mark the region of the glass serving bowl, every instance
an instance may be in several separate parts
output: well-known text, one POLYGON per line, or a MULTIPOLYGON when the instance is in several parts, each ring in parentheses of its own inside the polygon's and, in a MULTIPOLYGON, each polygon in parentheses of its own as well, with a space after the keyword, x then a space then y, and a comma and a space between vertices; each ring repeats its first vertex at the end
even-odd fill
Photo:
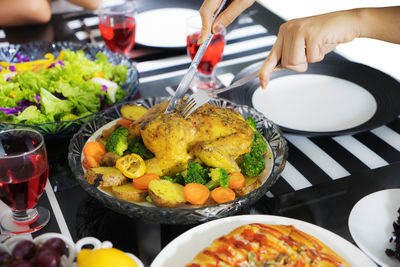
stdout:
MULTIPOLYGON (((213 98, 209 103, 216 106, 232 109, 238 112, 245 118, 251 116, 256 120, 258 130, 265 138, 268 142, 270 151, 273 155, 269 165, 269 171, 264 172, 264 176, 260 176, 263 182, 259 188, 245 195, 227 203, 205 206, 194 206, 188 205, 178 208, 161 208, 148 203, 134 203, 125 201, 117 198, 107 193, 88 183, 84 177, 84 170, 81 163, 82 150, 88 139, 92 139, 94 134, 103 126, 121 117, 120 108, 128 102, 118 104, 103 113, 102 116, 97 116, 86 122, 70 141, 68 157, 70 167, 74 173, 79 183, 90 195, 99 200, 107 207, 115 211, 129 216, 135 218, 166 224, 190 224, 203 222, 228 216, 236 213, 245 207, 254 203, 266 193, 279 177, 284 168, 288 152, 287 144, 280 129, 272 122, 268 120, 265 116, 254 109, 243 105, 239 105, 227 100, 220 98, 213 98)), ((160 103, 169 99, 169 97, 151 97, 153 98, 140 99, 130 103, 139 105, 149 108, 154 105, 160 103)))
MULTIPOLYGON (((139 84, 138 77, 138 71, 133 61, 119 54, 113 52, 101 46, 80 43, 68 42, 57 42, 53 43, 41 42, 32 42, 32 43, 12 45, 0 48, 0 61, 13 62, 17 63, 19 56, 27 57, 31 60, 43 59, 46 53, 51 53, 57 56, 60 51, 63 50, 69 49, 73 51, 83 50, 89 59, 93 60, 96 58, 96 54, 100 51, 105 54, 109 62, 116 65, 123 65, 127 66, 127 79, 124 85, 121 86, 126 94, 123 100, 129 100, 134 96, 138 89, 139 84)), ((19 128, 32 128, 38 131, 44 136, 46 140, 53 139, 57 139, 66 137, 70 137, 79 130, 83 123, 87 121, 91 118, 103 112, 104 110, 99 111, 72 121, 62 121, 39 124, 32 125, 8 123, 0 122, 0 130, 4 129, 19 128)))

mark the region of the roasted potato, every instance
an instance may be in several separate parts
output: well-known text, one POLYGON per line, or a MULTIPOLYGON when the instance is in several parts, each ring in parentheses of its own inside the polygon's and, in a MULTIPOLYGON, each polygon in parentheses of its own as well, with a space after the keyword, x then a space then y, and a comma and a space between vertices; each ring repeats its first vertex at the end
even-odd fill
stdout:
POLYGON ((145 107, 137 105, 131 105, 127 104, 122 107, 120 111, 121 111, 122 116, 124 119, 128 119, 134 121, 140 119, 147 111, 147 109, 145 107))
POLYGON ((115 166, 117 159, 121 158, 120 157, 119 155, 113 152, 107 152, 100 157, 100 161, 99 162, 100 166, 107 166, 111 167, 115 166))
POLYGON ((148 192, 151 199, 156 206, 168 208, 174 208, 184 204, 186 202, 184 198, 184 186, 172 182, 167 180, 152 180, 149 184, 148 188, 148 192))
POLYGON ((118 186, 113 186, 111 192, 112 195, 118 198, 131 202, 142 202, 146 201, 147 191, 148 190, 142 190, 134 188, 132 183, 122 185, 118 186))
POLYGON ((235 191, 236 197, 241 197, 253 191, 262 185, 261 184, 261 183, 258 176, 257 177, 247 178, 245 178, 246 182, 245 186, 242 188, 233 190, 235 191))
POLYGON ((124 184, 128 182, 128 178, 125 177, 117 168, 113 167, 100 167, 96 168, 92 168, 87 171, 84 176, 87 181, 91 184, 95 185, 96 186, 102 186, 107 187, 112 186, 116 186, 124 184))

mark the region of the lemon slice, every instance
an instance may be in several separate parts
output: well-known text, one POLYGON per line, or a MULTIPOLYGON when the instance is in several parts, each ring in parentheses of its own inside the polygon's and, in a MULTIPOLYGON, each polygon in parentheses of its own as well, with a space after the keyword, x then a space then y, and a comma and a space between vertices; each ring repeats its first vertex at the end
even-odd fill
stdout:
POLYGON ((137 267, 137 263, 122 251, 114 248, 101 248, 96 250, 92 250, 84 249, 80 251, 77 257, 77 261, 78 267, 108 267, 112 266, 125 267, 137 267))
POLYGON ((146 166, 144 160, 138 155, 133 153, 120 158, 116 161, 116 168, 120 170, 126 177, 134 179, 134 178, 138 178, 144 174, 146 170, 146 166))

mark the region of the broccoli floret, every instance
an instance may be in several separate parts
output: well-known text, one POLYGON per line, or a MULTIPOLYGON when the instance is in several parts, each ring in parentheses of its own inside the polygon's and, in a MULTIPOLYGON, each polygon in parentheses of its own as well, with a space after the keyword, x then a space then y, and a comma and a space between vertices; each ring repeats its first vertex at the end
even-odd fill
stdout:
POLYGON ((129 134, 129 132, 127 128, 123 127, 119 127, 110 135, 107 142, 105 147, 108 153, 109 152, 113 152, 119 155, 120 156, 122 156, 125 151, 128 147, 128 143, 127 138, 129 134))
POLYGON ((257 129, 257 127, 255 119, 252 117, 248 117, 246 120, 246 121, 250 126, 254 132, 258 132, 257 129))
POLYGON ((252 129, 254 133, 254 135, 252 141, 252 146, 251 151, 257 153, 262 154, 266 151, 267 147, 267 144, 265 140, 262 135, 258 132, 255 119, 252 117, 248 117, 246 120, 246 121, 252 129))
POLYGON ((182 174, 184 178, 185 184, 192 183, 199 183, 204 185, 211 179, 208 177, 208 173, 209 169, 204 167, 200 164, 193 161, 189 161, 188 167, 186 171, 182 174))
POLYGON ((223 187, 228 187, 229 185, 229 176, 225 169, 221 168, 213 168, 209 173, 209 177, 210 177, 212 181, 219 183, 220 186, 223 187))
POLYGON ((168 180, 174 183, 179 183, 177 184, 185 185, 185 181, 183 176, 181 174, 177 174, 175 177, 175 178, 168 176, 162 176, 161 178, 165 180, 168 180))
POLYGON ((140 156, 145 160, 149 159, 154 157, 154 154, 146 148, 141 137, 142 136, 136 136, 129 142, 128 149, 131 153, 139 154, 138 155, 140 156))
POLYGON ((240 166, 242 173, 249 177, 253 177, 259 175, 265 168, 265 162, 264 157, 260 154, 252 151, 244 155, 243 160, 243 161, 240 166))
POLYGON ((258 154, 264 154, 267 148, 267 143, 264 138, 260 133, 256 132, 255 133, 252 142, 252 146, 251 151, 258 154))

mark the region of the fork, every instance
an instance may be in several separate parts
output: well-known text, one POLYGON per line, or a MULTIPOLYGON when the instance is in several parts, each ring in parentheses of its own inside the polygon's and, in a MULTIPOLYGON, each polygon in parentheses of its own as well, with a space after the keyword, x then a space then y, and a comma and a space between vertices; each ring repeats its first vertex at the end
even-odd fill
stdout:
POLYGON ((198 90, 187 99, 187 100, 178 111, 185 119, 192 114, 196 110, 201 106, 206 103, 212 98, 217 95, 221 93, 232 89, 240 86, 257 77, 259 70, 257 69, 256 71, 238 80, 229 86, 224 88, 218 89, 198 90))

